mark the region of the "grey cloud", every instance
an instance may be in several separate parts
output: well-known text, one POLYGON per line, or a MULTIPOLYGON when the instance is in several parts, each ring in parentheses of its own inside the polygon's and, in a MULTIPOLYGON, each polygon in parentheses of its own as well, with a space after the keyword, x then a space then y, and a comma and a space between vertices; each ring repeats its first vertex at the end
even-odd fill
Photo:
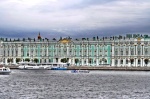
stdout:
MULTIPOLYGON (((146 33, 150 32, 150 28, 149 30, 150 24, 150 1, 146 0, 135 0, 137 1, 131 0, 79 0, 73 1, 69 0, 65 2, 54 2, 53 1, 54 5, 48 0, 44 2, 40 1, 43 3, 41 3, 26 7, 25 4, 23 7, 18 5, 14 5, 14 8, 8 7, 4 5, 0 9, 0 15, 1 13, 0 19, 1 23, 0 24, 0 29, 1 27, 0 33, 4 36, 17 37, 27 37, 31 35, 31 33, 33 37, 37 35, 40 30, 42 34, 43 32, 45 36, 46 37, 52 37, 67 36, 80 37, 85 36, 90 37, 94 35, 104 36, 106 35, 124 33, 146 33)), ((11 6, 18 3, 16 3, 10 4, 12 3, 9 3, 11 6)))

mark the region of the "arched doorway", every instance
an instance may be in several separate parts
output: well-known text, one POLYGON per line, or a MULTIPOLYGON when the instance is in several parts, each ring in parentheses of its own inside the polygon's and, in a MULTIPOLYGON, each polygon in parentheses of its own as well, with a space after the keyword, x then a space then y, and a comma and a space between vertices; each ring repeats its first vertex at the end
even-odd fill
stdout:
POLYGON ((130 59, 131 63, 131 67, 134 63, 134 59, 130 59))
POLYGON ((147 59, 144 60, 146 67, 148 64, 149 60, 147 59))
POLYGON ((115 60, 115 66, 119 65, 118 64, 118 60, 116 58, 115 60))
POLYGON ((142 65, 141 64, 141 60, 139 58, 138 60, 138 66, 142 65))
POLYGON ((91 57, 88 61, 89 65, 91 65, 93 60, 92 59, 91 57))

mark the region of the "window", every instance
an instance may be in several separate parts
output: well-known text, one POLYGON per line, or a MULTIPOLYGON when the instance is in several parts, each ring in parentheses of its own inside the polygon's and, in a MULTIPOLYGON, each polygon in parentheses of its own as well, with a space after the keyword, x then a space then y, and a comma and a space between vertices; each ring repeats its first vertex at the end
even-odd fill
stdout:
POLYGON ((118 55, 118 51, 116 49, 115 54, 116 55, 118 55))
POLYGON ((148 53, 147 47, 145 50, 145 55, 149 54, 148 53))
POLYGON ((123 55, 123 50, 121 50, 121 55, 123 55))
POLYGON ((128 50, 126 50, 126 55, 128 55, 128 50))
POLYGON ((131 51, 131 55, 134 55, 134 51, 132 49, 131 51))
POLYGON ((27 53, 27 56, 29 56, 29 53, 27 53))
POLYGON ((115 65, 119 64, 118 63, 118 60, 115 60, 115 65))
POLYGON ((139 58, 138 60, 138 64, 141 64, 141 62, 139 58))
POLYGON ((142 54, 141 53, 141 52, 138 48, 138 55, 142 54))
POLYGON ((131 64, 134 64, 134 59, 131 59, 131 64))

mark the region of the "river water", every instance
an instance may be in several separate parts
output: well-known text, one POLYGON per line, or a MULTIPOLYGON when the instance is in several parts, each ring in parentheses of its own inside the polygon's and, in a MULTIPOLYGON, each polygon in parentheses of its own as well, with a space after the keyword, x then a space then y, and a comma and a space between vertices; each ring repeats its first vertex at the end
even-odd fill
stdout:
POLYGON ((12 70, 12 73, 9 75, 0 75, 0 99, 150 99, 150 72, 138 71, 92 71, 89 73, 80 73, 76 74, 69 71, 62 71, 42 70, 12 70))

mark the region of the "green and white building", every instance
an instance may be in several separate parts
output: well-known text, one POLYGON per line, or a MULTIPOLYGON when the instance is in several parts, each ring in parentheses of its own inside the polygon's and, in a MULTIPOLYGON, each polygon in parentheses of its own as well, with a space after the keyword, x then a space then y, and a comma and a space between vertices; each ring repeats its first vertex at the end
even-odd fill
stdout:
POLYGON ((41 38, 40 33, 37 39, 30 39, 32 38, 25 39, 19 40, 21 39, 14 40, 1 38, 0 41, 0 62, 3 64, 7 65, 11 64, 15 64, 21 61, 29 61, 42 63, 45 62, 67 62, 71 64, 71 65, 82 66, 103 66, 132 67, 130 66, 136 67, 141 66, 139 67, 148 66, 150 67, 150 36, 146 35, 132 34, 127 34, 125 37, 121 36, 105 37, 101 38, 97 37, 90 38, 72 39, 69 37, 65 38, 61 38, 58 40, 54 39, 56 38, 50 39, 52 40, 46 38, 44 39, 41 38))

